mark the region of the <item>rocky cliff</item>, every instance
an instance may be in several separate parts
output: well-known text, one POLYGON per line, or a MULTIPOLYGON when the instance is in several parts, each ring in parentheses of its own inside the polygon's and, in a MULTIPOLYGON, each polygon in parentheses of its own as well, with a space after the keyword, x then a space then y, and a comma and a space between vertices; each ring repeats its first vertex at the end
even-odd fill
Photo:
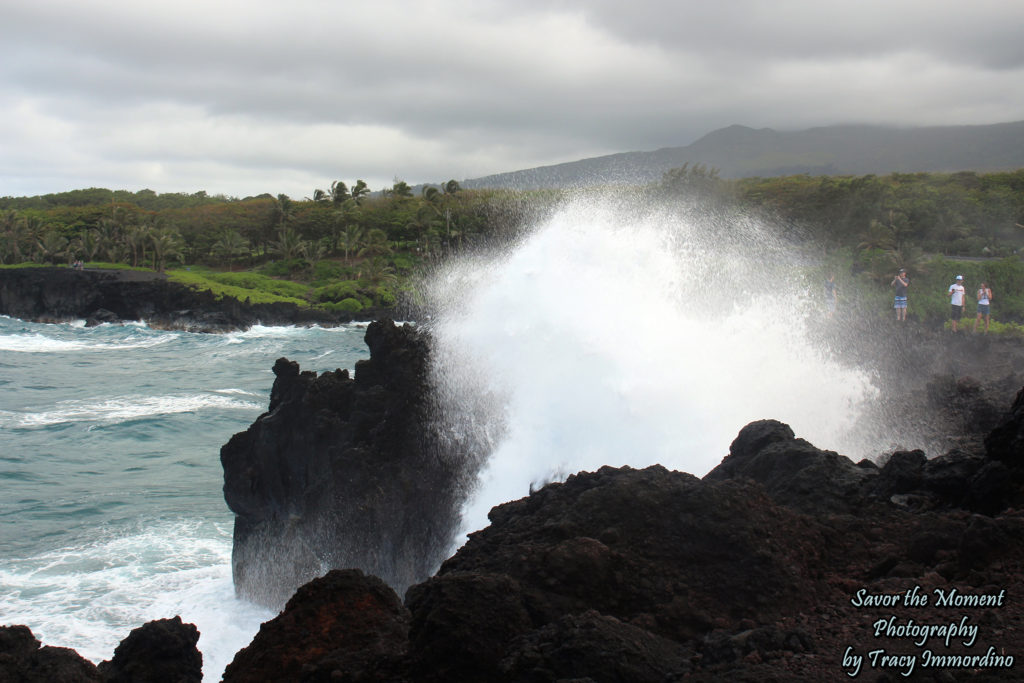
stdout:
POLYGON ((1019 680, 1024 648, 1024 499, 1024 390, 990 438, 984 454, 952 453, 927 461, 918 453, 895 454, 881 467, 815 448, 778 421, 757 421, 741 430, 722 464, 702 479, 656 466, 642 470, 607 468, 578 475, 491 510, 489 527, 478 532, 430 579, 410 588, 403 603, 377 580, 354 570, 336 570, 304 587, 226 670, 225 681, 257 681, 264 674, 280 680, 449 682, 458 681, 746 681, 903 680, 1019 680))
POLYGON ((168 281, 165 275, 151 272, 120 270, 81 270, 39 267, 29 268, 0 269, 0 314, 38 322, 58 322, 85 318, 89 324, 142 320, 157 328, 205 332, 222 332, 248 328, 255 324, 286 325, 319 323, 334 324, 350 320, 351 316, 301 308, 291 303, 267 304, 250 304, 227 297, 218 300, 210 291, 196 291, 177 283, 168 281))
POLYGON ((452 549, 466 486, 475 473, 456 441, 439 435, 430 400, 428 375, 429 349, 425 335, 409 325, 398 327, 389 321, 371 323, 365 335, 371 358, 356 363, 354 379, 345 369, 316 375, 283 358, 277 361, 269 408, 247 431, 235 435, 222 449, 225 500, 236 515, 233 556, 234 582, 239 595, 279 609, 299 586, 335 567, 359 567, 380 577, 399 591, 428 578, 452 549))

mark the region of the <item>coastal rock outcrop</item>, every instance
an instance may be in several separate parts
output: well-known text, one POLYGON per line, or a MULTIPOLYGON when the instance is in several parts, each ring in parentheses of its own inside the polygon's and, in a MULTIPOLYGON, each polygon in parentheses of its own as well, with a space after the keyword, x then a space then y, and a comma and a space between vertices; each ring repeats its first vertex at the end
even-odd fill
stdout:
POLYGON ((195 625, 182 622, 180 617, 149 622, 134 630, 117 646, 112 660, 103 662, 98 666, 85 659, 72 649, 41 645, 27 626, 0 626, 0 681, 26 683, 123 683, 143 681, 173 681, 177 683, 197 683, 202 680, 202 657, 196 646, 199 638, 199 633, 195 625))
POLYGON ((177 683, 199 683, 202 679, 202 656, 197 647, 200 634, 195 625, 182 622, 180 615, 170 619, 154 620, 132 631, 116 648, 112 659, 101 663, 97 668, 106 683, 132 683, 138 681, 173 681, 177 683))
POLYGON ((366 680, 388 680, 394 675, 402 676, 394 667, 401 663, 407 648, 409 614, 394 591, 379 579, 356 570, 332 570, 325 575, 302 586, 290 600, 281 614, 265 624, 250 645, 238 652, 223 674, 225 683, 262 683, 266 681, 309 680, 353 681, 366 680))
POLYGON ((473 475, 452 439, 440 448, 428 390, 429 347, 425 335, 411 326, 381 320, 367 327, 366 338, 371 358, 356 363, 354 379, 345 369, 326 373, 302 372, 297 364, 282 358, 277 361, 269 408, 247 431, 235 435, 221 450, 226 501, 235 514, 233 572, 237 593, 247 598, 279 609, 299 586, 333 568, 359 568, 380 577, 398 591, 429 577, 453 547, 466 480, 473 475))
MULTIPOLYGON (((258 322, 267 325, 334 324, 351 320, 353 316, 299 307, 292 303, 252 304, 228 297, 218 298, 208 291, 197 291, 169 280, 161 273, 125 270, 77 270, 68 268, 38 267, 28 268, 0 269, 0 314, 38 322, 58 322, 83 318, 93 325, 112 322, 142 320, 160 329, 177 329, 195 332, 223 332, 249 328, 258 322)), ((361 319, 381 312, 368 310, 361 319)))
POLYGON ((104 680, 93 663, 85 659, 72 649, 49 646, 42 646, 41 642, 34 637, 30 629, 23 625, 0 626, 0 681, 16 681, 24 683, 51 683, 56 680, 71 683, 98 683, 104 680))
MULTIPOLYGON (((305 680, 407 681, 415 682, 591 680, 598 681, 841 680, 856 672, 864 680, 894 680, 915 666, 915 680, 1019 680, 1018 659, 1024 650, 1024 602, 1017 598, 1024 580, 1024 514, 1009 506, 1018 498, 1005 495, 979 515, 980 483, 987 468, 1012 456, 1022 419, 1019 401, 990 437, 990 454, 952 452, 929 461, 919 452, 894 453, 882 467, 818 449, 795 435, 787 425, 770 419, 749 424, 739 433, 723 463, 702 479, 654 466, 641 470, 607 467, 574 475, 491 510, 489 526, 477 533, 429 579, 408 589, 404 610, 392 607, 386 620, 359 619, 373 631, 357 638, 388 638, 388 649, 369 666, 364 661, 347 670, 326 648, 308 647, 302 659, 305 680)), ((308 614, 352 588, 334 578, 294 597, 278 620, 308 614)), ((303 633, 314 634, 352 611, 348 606, 303 624, 303 633)), ((1019 496, 1024 484, 1010 469, 1003 488, 1019 496)), ((267 624, 267 638, 284 632, 267 624)))

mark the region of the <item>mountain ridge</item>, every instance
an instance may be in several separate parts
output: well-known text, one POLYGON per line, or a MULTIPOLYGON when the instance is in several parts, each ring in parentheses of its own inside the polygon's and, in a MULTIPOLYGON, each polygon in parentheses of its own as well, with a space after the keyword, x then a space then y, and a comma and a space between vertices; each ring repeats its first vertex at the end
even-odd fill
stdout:
POLYGON ((599 185, 642 184, 659 180, 666 171, 688 164, 717 169, 721 178, 765 177, 802 174, 819 175, 852 175, 965 171, 992 172, 1024 168, 1024 121, 997 124, 903 128, 858 124, 849 124, 811 128, 798 131, 778 131, 768 128, 757 129, 737 124, 714 130, 687 146, 666 147, 650 151, 628 151, 557 164, 463 180, 461 186, 469 188, 543 189, 599 185))

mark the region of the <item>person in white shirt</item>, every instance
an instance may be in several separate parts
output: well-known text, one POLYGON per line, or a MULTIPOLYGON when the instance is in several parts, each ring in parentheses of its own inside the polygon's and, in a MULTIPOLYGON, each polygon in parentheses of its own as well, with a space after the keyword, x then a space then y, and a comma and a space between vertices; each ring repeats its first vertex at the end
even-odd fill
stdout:
POLYGON ((957 275, 953 284, 949 287, 948 292, 951 297, 951 314, 952 328, 953 332, 958 332, 958 322, 961 318, 964 311, 965 303, 965 289, 963 285, 963 275, 957 275))
POLYGON ((990 304, 993 297, 991 289, 986 282, 982 282, 977 292, 977 314, 974 323, 973 332, 977 331, 979 321, 984 317, 985 323, 985 333, 989 332, 990 314, 990 304))

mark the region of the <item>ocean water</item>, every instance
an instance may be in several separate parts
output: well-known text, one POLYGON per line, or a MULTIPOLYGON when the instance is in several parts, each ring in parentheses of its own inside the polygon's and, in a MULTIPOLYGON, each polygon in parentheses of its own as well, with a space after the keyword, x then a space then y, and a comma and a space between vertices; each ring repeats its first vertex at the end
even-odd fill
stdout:
MULTIPOLYGON (((701 476, 720 462, 740 429, 753 420, 773 418, 790 424, 799 438, 855 458, 880 454, 889 439, 882 426, 863 422, 864 407, 877 396, 871 368, 853 367, 809 335, 809 322, 822 318, 821 281, 804 275, 813 271, 816 257, 775 236, 771 228, 739 216, 696 220, 609 202, 586 200, 567 203, 508 249, 455 259, 422 285, 434 341, 433 385, 441 427, 455 439, 490 446, 463 511, 463 532, 481 529, 492 506, 528 495, 531 488, 603 465, 644 467, 655 463, 701 476)), ((264 328, 223 336, 154 331, 142 326, 34 325, 0 317, 0 612, 5 623, 25 623, 47 644, 72 647, 94 661, 106 659, 129 630, 148 620, 178 615, 199 626, 207 680, 213 680, 272 614, 234 598, 230 572, 232 518, 222 499, 219 447, 266 409, 275 359, 284 355, 315 371, 350 368, 366 354, 362 326, 327 329, 264 328)))
POLYGON ((110 658, 119 641, 148 620, 177 616, 198 626, 206 680, 217 680, 237 650, 248 644, 262 623, 275 614, 234 597, 230 565, 233 517, 223 500, 219 448, 235 433, 243 430, 266 409, 273 380, 272 365, 282 355, 299 362, 304 370, 354 369, 355 361, 369 356, 364 341, 365 324, 332 328, 265 328, 223 335, 207 335, 153 330, 141 324, 87 328, 82 324, 46 325, 0 316, 0 623, 28 625, 43 644, 73 648, 95 663, 110 658))

